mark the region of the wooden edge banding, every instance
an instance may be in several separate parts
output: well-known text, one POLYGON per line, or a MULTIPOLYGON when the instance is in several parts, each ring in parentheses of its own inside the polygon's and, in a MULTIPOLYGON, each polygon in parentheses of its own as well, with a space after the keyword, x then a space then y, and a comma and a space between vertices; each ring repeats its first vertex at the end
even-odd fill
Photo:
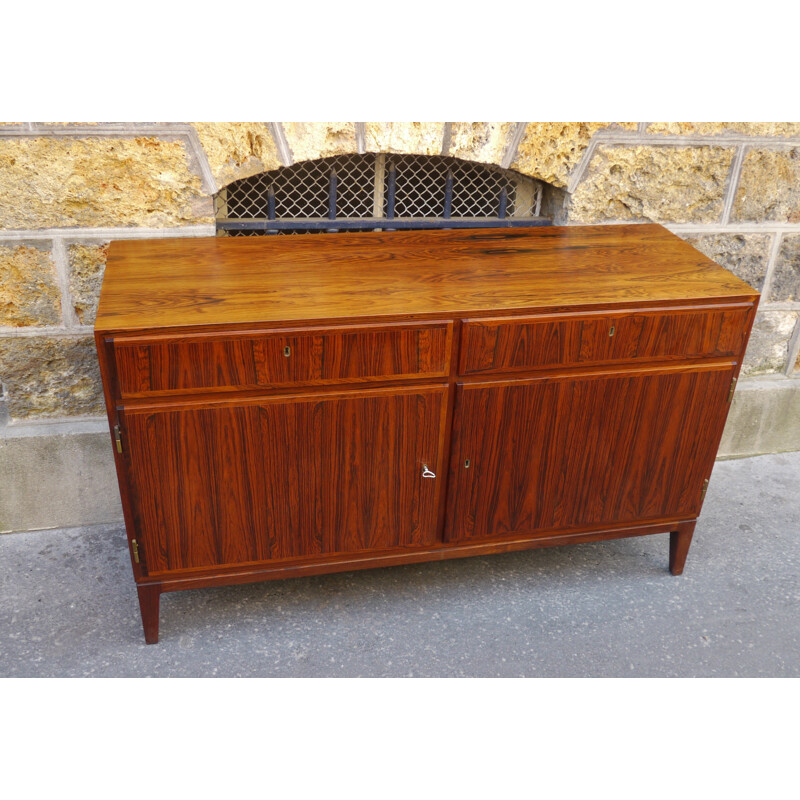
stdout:
POLYGON ((602 306, 600 310, 584 307, 580 309, 556 311, 541 310, 526 314, 486 315, 463 318, 464 326, 487 326, 501 324, 516 324, 532 322, 551 322, 563 320, 586 319, 600 319, 608 317, 624 315, 642 315, 646 316, 668 314, 715 312, 751 308, 754 303, 753 299, 737 298, 730 302, 724 298, 715 303, 692 303, 688 301, 682 304, 677 303, 648 305, 644 304, 619 304, 602 306))
POLYGON ((166 332, 162 329, 158 332, 143 331, 129 334, 124 333, 113 338, 115 346, 131 346, 152 344, 164 344, 202 341, 234 340, 242 338, 256 338, 273 336, 311 336, 361 333, 385 330, 408 330, 438 328, 452 328, 452 320, 438 318, 424 321, 392 320, 367 324, 358 323, 325 325, 317 325, 312 319, 305 323, 296 323, 283 327, 271 323, 263 328, 251 325, 241 329, 235 329, 230 325, 218 330, 211 326, 193 329, 182 332, 177 330, 166 332))
POLYGON ((721 307, 756 306, 760 296, 753 290, 752 294, 712 297, 705 297, 700 300, 621 300, 614 302, 586 302, 567 305, 562 304, 524 305, 514 308, 486 310, 467 307, 459 308, 455 306, 445 314, 439 312, 399 313, 390 312, 360 315, 294 319, 283 322, 276 320, 260 323, 255 321, 241 322, 174 325, 156 327, 131 325, 126 327, 95 325, 95 331, 119 341, 124 339, 127 344, 136 340, 163 337, 167 339, 182 340, 188 336, 259 334, 270 332, 279 333, 330 328, 340 330, 350 327, 357 329, 372 325, 387 327, 394 324, 414 327, 421 324, 432 325, 448 321, 445 317, 461 319, 466 323, 491 320, 502 321, 519 317, 536 317, 611 313, 646 312, 663 308, 677 311, 694 309, 717 310, 721 307))
POLYGON ((341 385, 334 388, 325 387, 329 390, 310 393, 303 387, 288 393, 261 393, 251 396, 243 396, 239 394, 232 396, 223 395, 202 397, 194 396, 177 399, 158 398, 149 402, 141 401, 135 405, 125 405, 125 412, 131 414, 206 408, 238 407, 287 403, 345 399, 355 397, 374 397, 443 392, 447 391, 447 385, 443 383, 434 383, 410 384, 406 383, 398 386, 349 388, 341 385))

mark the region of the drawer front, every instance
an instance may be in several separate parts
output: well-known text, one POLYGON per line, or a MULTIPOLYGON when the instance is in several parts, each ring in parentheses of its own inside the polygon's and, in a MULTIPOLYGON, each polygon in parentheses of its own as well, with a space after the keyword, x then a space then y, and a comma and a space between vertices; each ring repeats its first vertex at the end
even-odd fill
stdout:
POLYGON ((568 366, 632 362, 644 360, 735 356, 740 354, 748 328, 748 316, 752 307, 748 305, 727 309, 681 310, 676 309, 622 313, 551 315, 534 318, 511 318, 465 321, 461 349, 460 374, 464 375, 568 366))
POLYGON ((189 391, 280 387, 401 379, 443 377, 449 373, 452 322, 420 325, 392 325, 351 328, 289 329, 277 331, 224 334, 191 334, 184 336, 146 338, 118 337, 114 344, 120 393, 123 398, 189 391))

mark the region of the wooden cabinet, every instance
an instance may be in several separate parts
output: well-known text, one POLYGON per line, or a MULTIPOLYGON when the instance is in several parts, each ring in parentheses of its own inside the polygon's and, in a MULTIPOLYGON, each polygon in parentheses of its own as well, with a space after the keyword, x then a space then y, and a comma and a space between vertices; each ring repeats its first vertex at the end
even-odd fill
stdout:
POLYGON ((133 566, 147 642, 157 642, 159 596, 163 592, 654 533, 670 533, 670 569, 681 573, 713 464, 758 300, 751 288, 657 225, 443 231, 223 239, 178 239, 111 243, 96 326, 96 337, 133 566))

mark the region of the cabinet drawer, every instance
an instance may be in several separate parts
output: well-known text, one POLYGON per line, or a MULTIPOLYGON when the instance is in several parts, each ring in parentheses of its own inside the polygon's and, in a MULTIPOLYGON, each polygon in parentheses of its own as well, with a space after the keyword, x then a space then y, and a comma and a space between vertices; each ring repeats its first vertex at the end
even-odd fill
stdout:
POLYGON ((128 397, 189 391, 280 387, 384 380, 441 377, 448 375, 452 326, 450 322, 436 322, 423 325, 391 325, 342 328, 288 329, 278 331, 196 334, 147 338, 120 337, 113 340, 121 397, 128 397))
POLYGON ((747 305, 721 309, 664 309, 635 312, 613 312, 476 320, 465 320, 462 337, 460 371, 461 375, 645 360, 735 356, 740 354, 748 326, 747 318, 753 306, 747 305))

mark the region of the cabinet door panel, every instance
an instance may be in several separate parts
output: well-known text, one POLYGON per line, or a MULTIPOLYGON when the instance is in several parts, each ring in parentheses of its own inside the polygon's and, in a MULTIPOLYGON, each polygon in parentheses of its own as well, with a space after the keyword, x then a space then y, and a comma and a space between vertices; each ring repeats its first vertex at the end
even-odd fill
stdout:
POLYGON ((710 473, 727 411, 726 398, 735 369, 731 365, 693 369, 619 373, 459 386, 454 427, 446 539, 456 540, 683 516, 690 519, 699 511, 702 482, 710 473))
POLYGON ((429 544, 435 540, 439 491, 443 480, 422 478, 423 463, 439 474, 446 387, 414 390, 383 390, 353 394, 303 396, 206 407, 185 406, 160 410, 130 410, 125 414, 126 446, 130 456, 132 498, 149 574, 178 570, 308 556, 429 544))

